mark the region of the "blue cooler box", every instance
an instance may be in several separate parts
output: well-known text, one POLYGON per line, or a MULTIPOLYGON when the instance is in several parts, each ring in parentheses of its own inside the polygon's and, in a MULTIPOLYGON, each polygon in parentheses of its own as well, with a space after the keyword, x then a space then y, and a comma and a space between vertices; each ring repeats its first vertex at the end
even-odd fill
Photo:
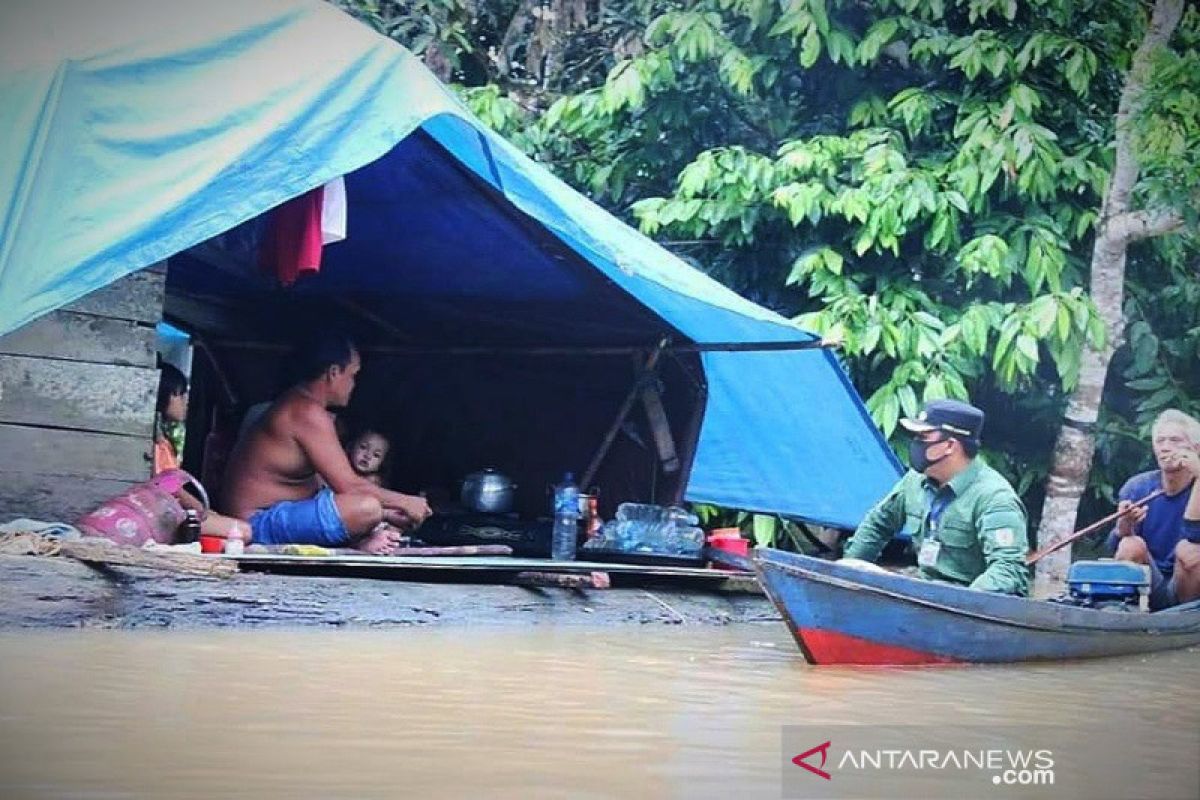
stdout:
POLYGON ((1074 562, 1071 566, 1067 578, 1069 593, 1073 599, 1095 602, 1128 602, 1146 608, 1150 589, 1150 568, 1145 565, 1109 559, 1074 562))

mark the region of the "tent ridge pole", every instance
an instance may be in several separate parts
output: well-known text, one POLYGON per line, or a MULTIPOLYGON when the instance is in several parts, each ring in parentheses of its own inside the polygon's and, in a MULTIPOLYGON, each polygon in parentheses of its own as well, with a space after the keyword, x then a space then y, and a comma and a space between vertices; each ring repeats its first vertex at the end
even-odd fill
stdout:
MULTIPOLYGON (((646 352, 647 348, 643 345, 611 346, 463 346, 367 345, 360 348, 365 354, 392 355, 447 355, 470 356, 508 355, 531 356, 560 356, 579 355, 624 356, 646 352)), ((798 351, 836 348, 840 343, 824 340, 804 341, 691 343, 683 343, 662 348, 665 352, 676 353, 798 351)), ((214 340, 209 343, 222 348, 257 350, 286 350, 288 345, 276 342, 240 340, 214 340)))

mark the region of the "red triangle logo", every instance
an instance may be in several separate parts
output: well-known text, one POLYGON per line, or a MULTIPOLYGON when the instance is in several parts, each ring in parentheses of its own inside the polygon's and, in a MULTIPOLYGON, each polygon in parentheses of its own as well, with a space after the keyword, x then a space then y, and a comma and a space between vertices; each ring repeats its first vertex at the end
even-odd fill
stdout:
POLYGON ((831 741, 827 741, 796 756, 792 759, 792 763, 809 771, 818 776, 831 781, 831 775, 823 769, 827 760, 827 751, 831 745, 831 741), (806 759, 819 752, 821 756, 820 766, 816 767, 806 762, 806 759))

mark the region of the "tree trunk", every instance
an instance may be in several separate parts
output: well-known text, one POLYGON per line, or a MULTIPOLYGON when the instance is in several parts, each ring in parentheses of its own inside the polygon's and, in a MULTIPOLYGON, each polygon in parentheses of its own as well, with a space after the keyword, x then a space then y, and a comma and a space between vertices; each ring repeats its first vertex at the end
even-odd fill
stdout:
MULTIPOLYGON (((1126 255, 1129 242, 1177 230, 1183 220, 1171 212, 1153 214, 1130 211, 1130 198, 1139 175, 1132 126, 1149 75, 1151 54, 1158 48, 1167 45, 1182 15, 1185 0, 1156 0, 1150 23, 1134 56, 1122 91, 1116 117, 1114 169, 1103 202, 1090 268, 1090 295, 1105 326, 1106 340, 1099 350, 1086 345, 1082 354, 1079 382, 1069 399, 1063 425, 1057 438, 1038 535, 1039 549, 1073 532, 1080 499, 1085 491, 1095 449, 1094 431, 1110 361, 1124 331, 1123 309, 1126 255)), ((1035 597, 1053 596, 1061 591, 1070 561, 1070 547, 1039 561, 1032 590, 1035 597)))

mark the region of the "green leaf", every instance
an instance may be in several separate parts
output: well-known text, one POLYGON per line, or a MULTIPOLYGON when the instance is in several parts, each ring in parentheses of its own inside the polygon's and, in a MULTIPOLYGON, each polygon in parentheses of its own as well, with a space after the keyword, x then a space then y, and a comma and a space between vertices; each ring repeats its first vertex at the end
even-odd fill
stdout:
POLYGON ((1010 97, 1016 108, 1027 116, 1032 115, 1035 109, 1040 107, 1042 103, 1041 97, 1034 89, 1027 85, 1022 83, 1014 83, 1010 89, 1010 97))
POLYGON ((978 313, 976 308, 970 308, 963 316, 960 323, 962 328, 964 341, 972 352, 978 356, 982 356, 986 352, 989 327, 986 320, 978 313))
POLYGON ((1062 346, 1051 345, 1051 350, 1059 376, 1065 391, 1071 391, 1077 386, 1079 375, 1082 349, 1078 344, 1070 343, 1062 346))
POLYGON ((862 353, 868 355, 874 351, 880 340, 882 332, 882 327, 879 322, 873 320, 867 324, 859 341, 859 348, 862 353))
POLYGON ((1087 325, 1087 334, 1089 343, 1093 348, 1098 350, 1103 347, 1107 338, 1103 321, 1097 316, 1093 315, 1088 318, 1087 325))
POLYGON ((1010 349, 1019 332, 1020 322, 1016 317, 1009 317, 1002 325, 996 347, 993 356, 993 367, 999 369, 1009 354, 1010 349))
POLYGON ((632 61, 625 61, 616 65, 610 72, 602 91, 602 98, 606 109, 611 113, 618 111, 626 107, 639 107, 643 104, 645 97, 645 87, 639 71, 632 61))
POLYGON ((967 202, 962 193, 955 191, 947 191, 941 195, 953 206, 964 214, 969 213, 969 208, 967 202))
POLYGON ((878 411, 874 416, 886 438, 891 436, 897 425, 899 418, 899 402, 894 392, 888 388, 878 411))
POLYGON ((1061 304, 1057 306, 1056 315, 1056 330, 1059 341, 1065 344, 1070 339, 1071 321, 1071 316, 1069 308, 1065 305, 1061 304))
POLYGON ((771 515, 753 514, 751 518, 751 528, 756 547, 771 547, 774 543, 778 522, 777 518, 771 515))
POLYGON ((809 29, 803 40, 800 55, 800 63, 803 68, 808 69, 812 67, 818 59, 821 51, 820 44, 820 39, 816 27, 812 25, 809 29))
POLYGON ((1172 405, 1175 405, 1177 400, 1177 394, 1173 387, 1165 387, 1156 391, 1148 397, 1137 404, 1140 411, 1158 411, 1172 405))
POLYGON ((1030 307, 1032 321, 1039 337, 1047 338, 1054 329, 1058 316, 1059 309, 1055 298, 1049 294, 1038 298, 1030 307))
POLYGON ((1159 351, 1159 340, 1154 334, 1149 332, 1148 325, 1145 331, 1133 338, 1133 363, 1139 372, 1147 372, 1152 368, 1159 351))
POLYGON ((926 382, 922 396, 922 401, 926 403, 932 400, 947 398, 947 393, 945 381, 941 374, 935 373, 929 377, 926 382))
POLYGON ((875 237, 870 228, 866 228, 860 234, 854 246, 854 250, 857 255, 861 256, 867 252, 872 246, 875 237))
POLYGON ((869 63, 875 60, 883 46, 889 42, 898 29, 900 23, 894 18, 886 18, 873 23, 858 46, 858 53, 859 61, 864 64, 869 63))
POLYGON ((826 37, 826 49, 830 59, 834 63, 839 63, 847 65, 852 65, 855 59, 855 46, 852 39, 841 30, 831 30, 826 37))
POLYGON ((905 384, 897 390, 896 395, 902 411, 905 416, 914 417, 921 410, 914 390, 911 385, 905 384))
POLYGON ((1038 362, 1039 358, 1037 340, 1032 336, 1025 334, 1020 334, 1016 340, 1017 350, 1031 362, 1035 364, 1038 362))
POLYGON ((1148 392, 1155 391, 1164 387, 1169 384, 1169 378, 1163 375, 1153 377, 1134 380, 1126 382, 1126 386, 1131 389, 1140 392, 1148 392))
POLYGON ((815 27, 821 34, 825 35, 830 32, 830 24, 825 0, 808 0, 808 10, 812 17, 815 27))
POLYGON ((831 248, 826 247, 823 251, 825 266, 831 272, 838 275, 842 274, 844 264, 844 260, 841 254, 831 248))

